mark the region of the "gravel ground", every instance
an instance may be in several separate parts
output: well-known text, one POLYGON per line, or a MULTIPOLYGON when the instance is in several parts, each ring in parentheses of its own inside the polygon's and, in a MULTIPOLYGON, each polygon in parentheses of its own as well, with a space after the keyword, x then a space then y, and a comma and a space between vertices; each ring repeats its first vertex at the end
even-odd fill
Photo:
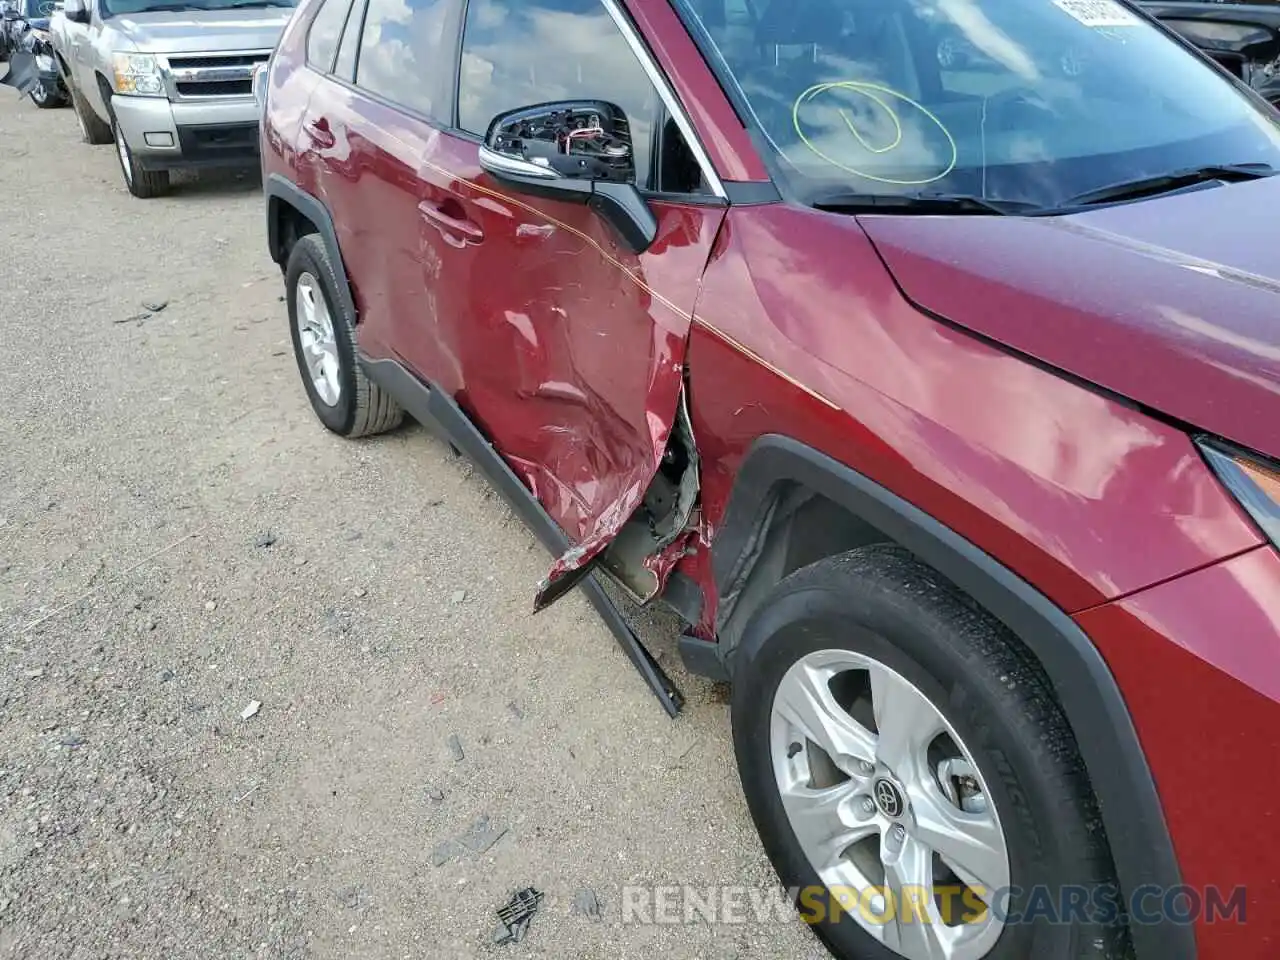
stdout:
POLYGON ((8 252, 0 271, 0 740, 0 955, 32 958, 529 957, 824 958, 799 921, 663 925, 621 923, 621 889, 628 884, 739 884, 770 891, 773 879, 739 793, 722 691, 678 668, 671 625, 649 615, 643 631, 691 700, 681 719, 667 719, 581 596, 532 617, 530 599, 550 559, 478 473, 415 425, 367 443, 330 436, 309 411, 289 347, 280 278, 265 251, 261 191, 254 177, 184 179, 170 198, 143 203, 127 196, 112 148, 81 145, 70 110, 40 111, 0 87, 0 155, 6 162, 0 217, 8 252), (522 943, 492 946, 496 907, 530 883, 547 894, 522 943), (505 833, 485 853, 433 865, 433 850, 483 816, 505 833), (570 910, 577 889, 592 888, 604 905, 599 921, 570 910), (454 760, 448 739, 456 734, 466 758, 454 760))

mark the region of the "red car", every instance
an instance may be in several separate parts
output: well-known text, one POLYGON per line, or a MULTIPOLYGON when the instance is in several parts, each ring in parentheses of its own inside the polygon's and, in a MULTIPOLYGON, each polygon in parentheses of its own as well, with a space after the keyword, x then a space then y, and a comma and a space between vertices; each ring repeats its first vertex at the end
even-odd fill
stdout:
POLYGON ((282 268, 299 372, 317 416, 334 433, 355 437, 392 429, 407 411, 471 456, 559 557, 534 600, 539 608, 580 584, 670 713, 681 697, 599 585, 607 576, 638 602, 665 601, 688 623, 679 647, 690 670, 733 683, 732 726, 743 788, 766 850, 800 913, 837 957, 1238 959, 1279 957, 1280 753, 1280 232, 1280 128, 1266 102, 1145 14, 1111 0, 306 0, 255 87, 263 106, 262 146, 270 252, 282 268), (939 42, 958 37, 980 57, 938 57, 939 42))

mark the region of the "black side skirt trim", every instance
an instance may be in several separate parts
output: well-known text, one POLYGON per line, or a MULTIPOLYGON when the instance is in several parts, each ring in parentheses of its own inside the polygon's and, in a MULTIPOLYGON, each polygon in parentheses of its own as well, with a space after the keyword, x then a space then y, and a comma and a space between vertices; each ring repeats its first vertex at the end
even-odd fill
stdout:
MULTIPOLYGON (((756 530, 778 492, 795 482, 845 507, 942 573, 1001 621, 1037 656, 1054 688, 1074 732, 1096 794, 1122 889, 1129 895, 1148 883, 1166 891, 1181 884, 1179 867, 1165 821, 1157 789, 1119 687, 1100 653, 1074 621, 1030 584, 946 526, 863 475, 801 443, 776 434, 758 438, 741 465, 721 529, 713 547, 712 566, 721 595, 731 586, 741 553, 749 549, 756 530)), ((1196 956, 1195 930, 1190 924, 1131 924, 1134 947, 1142 960, 1190 960, 1196 956)), ((726 650, 730 670, 737 657, 726 650)))
MULTIPOLYGON (((449 442, 471 460, 520 515, 546 548, 555 556, 563 554, 571 545, 567 537, 460 407, 445 392, 427 385, 394 359, 374 360, 361 356, 359 362, 366 375, 398 400, 403 408, 430 430, 449 442)), ((581 581, 581 589, 615 637, 624 653, 640 673, 669 716, 676 716, 684 703, 684 697, 627 623, 593 574, 581 581)))

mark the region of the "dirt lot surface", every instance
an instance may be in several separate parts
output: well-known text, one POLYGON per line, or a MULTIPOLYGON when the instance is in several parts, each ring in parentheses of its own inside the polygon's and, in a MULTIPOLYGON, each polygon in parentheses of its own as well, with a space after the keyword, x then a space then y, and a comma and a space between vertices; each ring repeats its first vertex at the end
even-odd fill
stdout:
POLYGON ((691 700, 685 716, 668 721, 581 596, 532 617, 531 596, 550 559, 475 471, 416 426, 367 443, 327 435, 308 408, 289 346, 280 279, 265 251, 262 196, 255 178, 211 177, 182 182, 171 198, 138 202, 126 194, 112 148, 81 145, 71 111, 39 111, 0 87, 0 151, 7 181, 0 207, 6 249, 0 286, 0 956, 40 958, 302 958, 533 957, 818 958, 826 955, 798 921, 663 925, 622 924, 620 894, 626 884, 737 884, 768 890, 773 878, 740 797, 722 695, 678 668, 670 625, 649 619, 647 634, 691 700), (495 908, 526 884, 546 894, 523 942, 494 947, 495 908), (434 865, 434 850, 484 817, 501 836, 487 850, 434 865), (591 888, 604 905, 598 921, 570 909, 579 888, 591 888), (465 759, 453 759, 448 738, 458 736, 465 759))

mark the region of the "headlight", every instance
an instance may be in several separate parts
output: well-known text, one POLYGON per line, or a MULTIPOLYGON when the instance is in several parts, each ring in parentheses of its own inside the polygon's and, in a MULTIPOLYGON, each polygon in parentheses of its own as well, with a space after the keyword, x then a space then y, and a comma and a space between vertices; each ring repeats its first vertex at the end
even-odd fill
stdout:
POLYGON ((112 56, 116 92, 123 94, 150 96, 163 96, 165 91, 161 76, 155 58, 151 54, 117 53, 112 56))
POLYGON ((1276 465, 1217 440, 1201 437, 1195 440, 1201 452, 1218 477, 1274 544, 1280 548, 1280 466, 1276 465))

